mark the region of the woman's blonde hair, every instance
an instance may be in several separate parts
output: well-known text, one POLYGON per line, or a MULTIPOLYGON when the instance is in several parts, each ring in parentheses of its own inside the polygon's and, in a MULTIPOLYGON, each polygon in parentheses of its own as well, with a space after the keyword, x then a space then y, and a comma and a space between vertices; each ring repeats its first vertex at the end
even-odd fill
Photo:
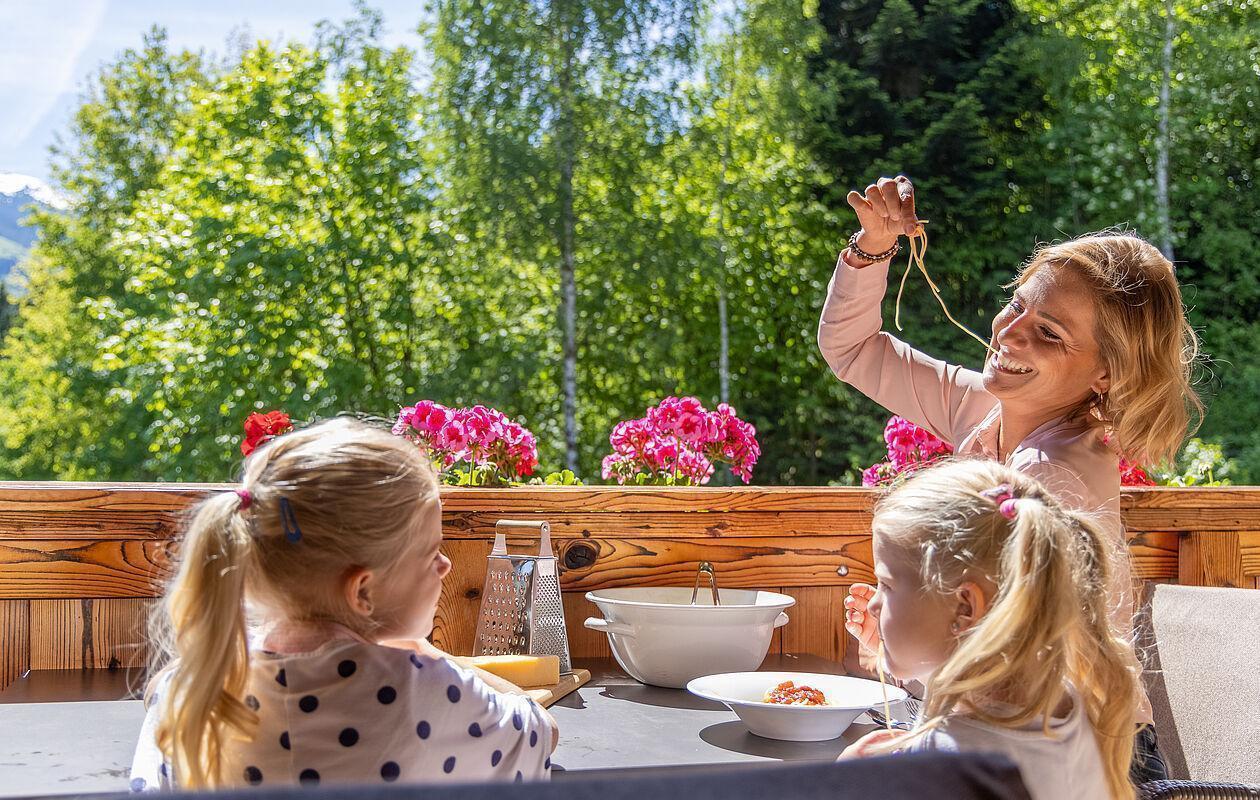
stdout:
POLYGON ((384 430, 351 419, 338 418, 281 436, 258 449, 245 460, 241 484, 250 502, 231 491, 214 495, 197 505, 179 547, 177 570, 166 591, 155 634, 160 655, 169 660, 170 680, 159 701, 164 703, 156 738, 182 789, 211 788, 230 782, 222 773, 228 739, 251 739, 258 717, 243 701, 249 671, 245 603, 291 619, 316 619, 336 621, 367 637, 386 620, 366 620, 349 609, 338 579, 356 565, 388 576, 407 549, 421 544, 416 534, 424 514, 439 512, 437 482, 430 463, 414 446, 384 430), (291 510, 301 537, 287 536, 284 517, 291 510))
POLYGON ((916 732, 922 734, 940 725, 950 714, 962 713, 990 724, 1015 728, 1036 720, 1049 721, 1069 681, 1079 694, 1096 736, 1112 796, 1133 797, 1128 776, 1135 734, 1133 722, 1139 696, 1138 667, 1132 646, 1114 631, 1109 620, 1110 562, 1117 554, 1103 531, 1084 515, 1066 508, 1036 480, 993 461, 949 461, 917 474, 882 499, 875 508, 874 532, 903 552, 921 555, 919 569, 925 590, 949 597, 968 581, 988 580, 997 590, 981 620, 960 635, 956 649, 928 681, 925 705, 916 732), (1001 514, 995 489, 1005 485, 1013 497, 1014 518, 1001 514))
POLYGON ((1105 423, 1120 453, 1133 462, 1148 464, 1171 462, 1187 436, 1201 423, 1204 408, 1192 385, 1192 371, 1199 354, 1199 339, 1187 319, 1172 263, 1153 245, 1130 233, 1102 232, 1039 248, 1020 272, 1012 285, 1021 286, 1037 271, 1051 264, 1068 268, 1084 279, 1095 300, 1099 349, 1110 380, 1110 389, 1091 406, 1105 423))

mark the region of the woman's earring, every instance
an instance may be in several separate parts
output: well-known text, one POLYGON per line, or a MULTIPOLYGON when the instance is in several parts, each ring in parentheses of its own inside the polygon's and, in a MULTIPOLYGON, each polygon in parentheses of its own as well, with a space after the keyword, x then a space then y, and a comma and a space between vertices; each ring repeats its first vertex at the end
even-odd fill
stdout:
POLYGON ((952 633, 957 634, 960 632, 961 628, 960 624, 956 621, 951 623, 950 629, 952 633))

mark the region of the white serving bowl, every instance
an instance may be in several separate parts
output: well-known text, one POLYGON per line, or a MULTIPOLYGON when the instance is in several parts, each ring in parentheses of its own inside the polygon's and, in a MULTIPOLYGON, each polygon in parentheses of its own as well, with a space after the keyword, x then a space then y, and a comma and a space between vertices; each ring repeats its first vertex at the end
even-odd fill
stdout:
MULTIPOLYGON (((884 698, 879 681, 824 674, 781 672, 737 672, 696 678, 687 684, 688 691, 700 697, 722 703, 730 707, 753 734, 772 739, 792 741, 822 741, 840 737, 857 717, 868 709, 882 705, 884 698), (824 706, 795 706, 766 703, 761 700, 768 690, 787 680, 822 691, 829 705, 824 706)), ((890 704, 904 700, 908 694, 902 689, 887 685, 887 699, 890 704)))
POLYGON ((588 592, 585 597, 597 606, 605 618, 587 618, 585 627, 608 633, 612 654, 627 673, 643 683, 670 688, 683 688, 691 678, 714 673, 756 669, 765 658, 774 629, 789 621, 783 610, 796 603, 790 596, 764 591, 719 589, 720 605, 714 605, 708 588, 702 588, 696 605, 690 605, 692 588, 622 588, 588 592))

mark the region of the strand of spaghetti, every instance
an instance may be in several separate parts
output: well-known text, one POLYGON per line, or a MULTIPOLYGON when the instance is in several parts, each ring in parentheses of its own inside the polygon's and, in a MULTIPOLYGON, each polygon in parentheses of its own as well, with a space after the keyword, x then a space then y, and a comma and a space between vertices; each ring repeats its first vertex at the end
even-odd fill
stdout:
POLYGON ((880 681, 883 704, 883 712, 886 730, 893 731, 888 697, 886 680, 884 670, 884 646, 881 638, 877 651, 877 673, 880 681))
POLYGON ((916 254, 912 243, 912 257, 915 257, 916 265, 926 279, 930 289, 950 322, 981 344, 987 351, 996 352, 987 341, 973 332, 954 318, 943 299, 937 286, 928 273, 924 261, 927 248, 927 240, 926 233, 922 233, 922 248, 916 254))
MULTIPOLYGON (((894 319, 895 326, 898 331, 902 330, 900 322, 900 306, 905 287, 914 262, 915 246, 916 239, 912 235, 909 239, 911 254, 903 274, 896 299, 894 319)), ((923 231, 922 226, 920 225, 917 231, 923 231)))
POLYGON ((953 317, 941 295, 939 288, 935 283, 926 268, 924 259, 927 251, 928 241, 925 229, 920 224, 913 235, 909 237, 910 256, 906 269, 903 275, 896 302, 894 322, 898 330, 901 330, 899 316, 901 299, 907 279, 912 267, 916 267, 923 275, 932 293, 949 321, 956 327, 977 341, 989 352, 997 353, 987 341, 973 332, 953 317))

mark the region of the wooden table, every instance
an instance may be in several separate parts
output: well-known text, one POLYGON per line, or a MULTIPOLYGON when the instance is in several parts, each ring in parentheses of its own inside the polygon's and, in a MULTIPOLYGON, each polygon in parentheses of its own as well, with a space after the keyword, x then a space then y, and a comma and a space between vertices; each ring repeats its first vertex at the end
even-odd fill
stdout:
MULTIPOLYGON (((550 707, 561 729, 561 743, 552 758, 555 779, 563 779, 564 773, 590 770, 763 761, 832 760, 850 742, 872 728, 857 722, 840 739, 817 743, 789 743, 755 737, 722 705, 694 697, 684 691, 645 686, 631 679, 611 660, 578 660, 575 665, 592 670, 592 682, 550 707)), ((125 791, 134 747, 145 712, 136 692, 141 686, 137 675, 105 670, 53 670, 32 672, 0 693, 0 797, 125 791)), ((771 655, 761 669, 842 674, 842 664, 813 656, 771 655)))

